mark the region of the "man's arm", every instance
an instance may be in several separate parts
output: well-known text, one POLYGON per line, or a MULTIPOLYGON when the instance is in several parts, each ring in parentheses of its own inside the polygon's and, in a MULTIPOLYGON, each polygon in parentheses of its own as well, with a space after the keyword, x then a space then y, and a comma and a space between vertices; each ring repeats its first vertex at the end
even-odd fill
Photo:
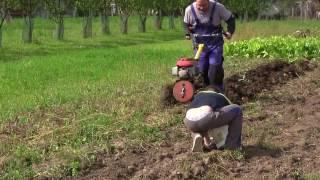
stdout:
POLYGON ((191 7, 189 6, 185 9, 184 24, 185 38, 188 39, 192 38, 190 36, 190 34, 194 33, 192 31, 191 19, 190 14, 191 9, 190 11, 191 7))
POLYGON ((186 39, 190 39, 192 37, 190 37, 192 33, 194 33, 192 29, 192 25, 188 24, 190 23, 185 23, 184 21, 184 25, 185 35, 186 39))
POLYGON ((225 36, 227 39, 231 39, 232 36, 235 31, 236 26, 235 19, 234 15, 229 10, 225 8, 225 6, 219 3, 216 5, 218 5, 220 18, 227 23, 227 33, 226 31, 225 36))
POLYGON ((234 34, 236 25, 235 20, 235 19, 234 15, 231 15, 229 19, 226 21, 227 25, 227 32, 224 34, 226 34, 226 38, 229 39, 231 39, 232 35, 234 34))

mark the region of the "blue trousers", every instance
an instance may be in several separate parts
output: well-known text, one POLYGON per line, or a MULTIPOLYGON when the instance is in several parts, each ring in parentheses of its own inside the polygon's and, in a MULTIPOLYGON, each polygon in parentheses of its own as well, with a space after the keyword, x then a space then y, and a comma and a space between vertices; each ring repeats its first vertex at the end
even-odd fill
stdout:
POLYGON ((199 60, 198 67, 203 76, 205 84, 208 85, 214 85, 218 87, 223 91, 224 89, 223 81, 224 77, 223 58, 223 44, 217 44, 219 45, 207 46, 201 54, 199 60))

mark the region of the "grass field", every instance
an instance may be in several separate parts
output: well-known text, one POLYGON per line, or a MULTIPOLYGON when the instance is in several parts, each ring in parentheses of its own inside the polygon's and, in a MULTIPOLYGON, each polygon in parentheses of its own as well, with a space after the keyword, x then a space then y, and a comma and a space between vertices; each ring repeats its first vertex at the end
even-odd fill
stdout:
MULTIPOLYGON (((173 81, 170 73, 170 69, 178 58, 184 56, 193 56, 190 42, 183 39, 183 34, 179 19, 176 23, 177 29, 170 31, 166 28, 167 21, 164 22, 164 30, 156 31, 152 28, 152 21, 148 23, 147 33, 143 34, 136 31, 137 18, 131 18, 128 35, 121 35, 119 31, 118 19, 111 18, 112 35, 104 36, 100 34, 98 18, 94 24, 94 37, 90 39, 81 39, 81 19, 66 19, 65 40, 60 42, 53 40, 52 35, 54 24, 48 20, 36 19, 33 44, 21 44, 21 19, 15 20, 10 24, 5 25, 3 33, 3 47, 0 51, 0 122, 1 126, 0 141, 0 175, 6 178, 15 178, 32 177, 44 174, 56 176, 69 175, 76 175, 80 168, 88 166, 95 161, 95 153, 103 150, 112 151, 114 142, 119 139, 129 145, 142 145, 147 142, 154 142, 163 138, 162 129, 180 123, 181 114, 175 114, 161 107, 159 103, 162 86, 173 81)), ((289 34, 300 28, 318 31, 320 24, 313 21, 261 21, 238 24, 238 29, 233 41, 260 37, 289 34)), ((262 62, 261 59, 226 59, 225 66, 228 74, 248 69, 262 62)))

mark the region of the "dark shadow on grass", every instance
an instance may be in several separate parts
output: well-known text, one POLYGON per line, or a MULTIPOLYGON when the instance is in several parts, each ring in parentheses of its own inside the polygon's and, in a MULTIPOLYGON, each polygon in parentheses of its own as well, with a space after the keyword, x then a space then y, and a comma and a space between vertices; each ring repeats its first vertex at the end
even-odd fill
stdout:
POLYGON ((60 52, 64 53, 65 52, 84 51, 82 50, 95 49, 106 48, 108 49, 133 46, 144 44, 151 44, 162 43, 176 40, 183 39, 180 32, 167 33, 169 32, 158 32, 153 35, 153 33, 139 34, 130 35, 126 36, 126 35, 117 36, 117 38, 110 36, 110 39, 104 40, 98 40, 92 43, 91 42, 85 43, 79 43, 79 41, 70 40, 66 40, 60 41, 66 43, 66 45, 61 46, 61 44, 51 44, 48 48, 44 47, 38 43, 33 44, 39 44, 39 48, 25 49, 0 48, 0 62, 9 62, 18 61, 24 58, 31 57, 38 57, 51 55, 56 54, 60 52))
POLYGON ((269 156, 275 158, 277 158, 281 156, 283 152, 284 151, 280 148, 273 145, 259 144, 255 145, 253 145, 245 146, 243 148, 244 153, 245 151, 245 159, 250 159, 256 157, 269 156))
POLYGON ((10 62, 17 61, 24 58, 28 57, 41 56, 45 56, 51 54, 49 53, 54 53, 50 50, 48 49, 44 49, 40 48, 35 50, 26 51, 22 51, 17 49, 2 48, 1 50, 0 48, 0 62, 4 62, 5 63, 10 62))

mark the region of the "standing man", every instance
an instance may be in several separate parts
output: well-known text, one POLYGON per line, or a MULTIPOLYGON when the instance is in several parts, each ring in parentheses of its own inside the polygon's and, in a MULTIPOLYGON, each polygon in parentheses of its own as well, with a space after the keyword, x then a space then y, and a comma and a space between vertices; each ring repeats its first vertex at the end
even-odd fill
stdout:
POLYGON ((203 76, 206 85, 213 85, 217 86, 221 89, 224 90, 223 81, 224 77, 223 60, 223 43, 224 45, 223 34, 226 39, 231 39, 232 35, 235 31, 235 18, 229 10, 228 10, 221 4, 216 1, 208 0, 195 0, 195 2, 190 5, 186 8, 184 19, 187 40, 192 38, 194 45, 196 50, 198 44, 205 44, 205 49, 200 56, 200 58, 198 66, 203 76), (227 31, 223 33, 223 29, 221 25, 222 20, 227 23, 227 31))

